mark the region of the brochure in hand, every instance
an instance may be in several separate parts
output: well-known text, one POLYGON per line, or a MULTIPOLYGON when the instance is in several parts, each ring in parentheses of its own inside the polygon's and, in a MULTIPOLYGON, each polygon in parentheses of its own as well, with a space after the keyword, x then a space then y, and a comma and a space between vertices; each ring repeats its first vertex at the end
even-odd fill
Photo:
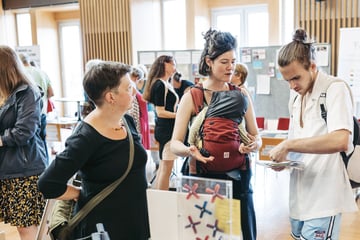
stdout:
POLYGON ((291 160, 280 162, 276 162, 269 160, 259 160, 258 159, 257 164, 265 166, 271 168, 275 168, 284 167, 291 168, 300 169, 300 170, 304 168, 304 163, 300 161, 289 161, 291 160))
POLYGON ((289 152, 287 156, 288 161, 276 162, 275 162, 271 160, 259 160, 258 159, 257 164, 265 166, 271 168, 283 167, 294 168, 302 170, 304 168, 304 164, 302 160, 303 156, 303 154, 301 153, 289 152))

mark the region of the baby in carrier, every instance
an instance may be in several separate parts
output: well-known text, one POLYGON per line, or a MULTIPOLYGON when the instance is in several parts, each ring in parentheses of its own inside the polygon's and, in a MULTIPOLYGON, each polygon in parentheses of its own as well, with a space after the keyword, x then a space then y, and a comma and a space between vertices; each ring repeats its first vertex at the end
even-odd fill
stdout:
POLYGON ((243 157, 239 151, 240 142, 248 145, 252 143, 248 136, 244 126, 241 122, 247 108, 247 102, 240 89, 230 84, 230 91, 213 92, 212 100, 208 106, 204 102, 204 89, 200 86, 196 86, 190 90, 196 109, 197 114, 193 119, 189 132, 188 141, 189 145, 195 145, 200 151, 203 156, 215 156, 214 163, 208 163, 205 165, 199 162, 198 165, 196 159, 191 158, 189 162, 189 174, 194 175, 200 172, 215 172, 225 170, 231 170, 243 162, 243 157))

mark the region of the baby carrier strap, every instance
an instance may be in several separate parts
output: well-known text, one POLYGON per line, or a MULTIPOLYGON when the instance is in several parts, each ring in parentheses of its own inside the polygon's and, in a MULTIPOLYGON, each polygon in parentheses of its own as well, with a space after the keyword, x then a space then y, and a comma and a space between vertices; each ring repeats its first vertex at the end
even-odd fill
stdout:
MULTIPOLYGON (((205 100, 204 93, 205 88, 204 90, 202 83, 199 83, 189 89, 191 90, 190 91, 195 108, 195 111, 196 115, 203 109, 205 100)), ((238 87, 232 84, 228 83, 229 89, 229 90, 233 90, 237 89, 241 91, 238 87)))

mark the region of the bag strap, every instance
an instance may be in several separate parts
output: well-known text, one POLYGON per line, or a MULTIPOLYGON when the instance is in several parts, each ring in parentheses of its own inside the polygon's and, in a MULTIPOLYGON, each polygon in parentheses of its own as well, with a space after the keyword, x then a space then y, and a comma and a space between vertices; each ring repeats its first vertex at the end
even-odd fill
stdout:
POLYGON ((195 105, 195 110, 196 116, 202 110, 204 102, 204 90, 201 84, 191 87, 190 91, 194 105, 195 105))
MULTIPOLYGON (((353 104, 354 106, 354 101, 352 91, 349 85, 344 81, 340 79, 334 79, 328 81, 325 90, 324 88, 324 92, 321 92, 319 99, 320 106, 321 112, 321 116, 324 120, 326 124, 327 122, 327 116, 326 99, 327 91, 331 84, 335 82, 344 82, 347 87, 349 91, 350 96, 353 104)), ((357 140, 356 136, 359 134, 356 127, 355 128, 356 120, 353 116, 354 122, 354 130, 356 131, 353 131, 353 144, 355 147, 357 140)), ((347 156, 345 152, 340 152, 341 155, 344 161, 346 168, 348 163, 347 159, 351 156, 353 152, 349 154, 351 155, 347 156)), ((353 151, 356 149, 354 147, 354 149, 353 151)))
POLYGON ((166 84, 164 84, 166 83, 162 81, 164 80, 159 80, 163 83, 164 87, 164 107, 166 107, 166 99, 168 91, 168 88, 166 84))
POLYGON ((350 87, 344 80, 338 79, 332 79, 334 80, 330 80, 326 83, 324 91, 320 94, 320 99, 319 99, 321 111, 321 115, 325 122, 327 121, 327 116, 326 101, 326 97, 327 91, 331 84, 335 82, 341 82, 345 83, 345 84, 349 91, 350 96, 351 96, 352 103, 354 106, 354 100, 351 88, 350 87))
POLYGON ((129 160, 128 166, 125 172, 121 177, 105 188, 99 193, 95 196, 87 203, 85 205, 82 209, 80 209, 78 213, 69 221, 68 225, 69 229, 73 230, 86 215, 97 205, 104 199, 114 190, 115 190, 120 183, 126 178, 132 167, 134 159, 134 146, 133 137, 132 135, 125 117, 123 117, 122 120, 125 127, 127 131, 129 138, 130 147, 129 160))
POLYGON ((166 109, 166 100, 168 92, 169 91, 173 93, 176 99, 175 103, 173 107, 173 109, 176 113, 176 108, 178 104, 179 100, 179 98, 176 92, 173 87, 170 83, 165 81, 161 79, 158 80, 161 81, 163 83, 164 87, 164 106, 166 109))

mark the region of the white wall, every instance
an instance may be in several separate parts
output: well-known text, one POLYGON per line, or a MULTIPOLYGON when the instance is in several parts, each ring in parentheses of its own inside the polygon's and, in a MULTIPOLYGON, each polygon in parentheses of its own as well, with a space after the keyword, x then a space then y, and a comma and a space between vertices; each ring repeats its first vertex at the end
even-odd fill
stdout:
POLYGON ((131 17, 132 44, 133 50, 133 65, 138 63, 137 51, 156 50, 161 50, 162 46, 161 37, 161 13, 160 0, 132 0, 130 9, 131 17))

